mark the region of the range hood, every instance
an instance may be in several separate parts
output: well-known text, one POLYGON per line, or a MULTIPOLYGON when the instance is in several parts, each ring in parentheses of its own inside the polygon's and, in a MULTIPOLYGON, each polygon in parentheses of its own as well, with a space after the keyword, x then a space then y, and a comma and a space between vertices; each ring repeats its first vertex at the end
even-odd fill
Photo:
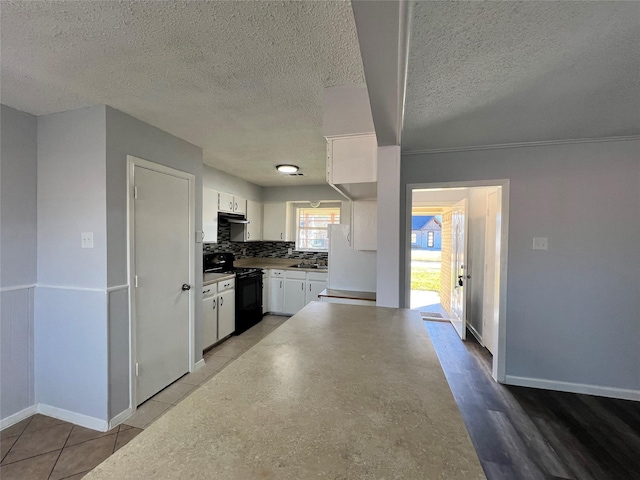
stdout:
POLYGON ((224 212, 219 212, 219 218, 220 222, 224 223, 237 224, 246 224, 250 223, 244 215, 224 212))

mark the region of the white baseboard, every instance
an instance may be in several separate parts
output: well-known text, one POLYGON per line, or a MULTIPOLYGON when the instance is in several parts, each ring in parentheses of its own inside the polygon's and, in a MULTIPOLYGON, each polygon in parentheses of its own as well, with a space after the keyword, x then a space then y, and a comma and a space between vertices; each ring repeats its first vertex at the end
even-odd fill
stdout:
POLYGON ((504 384, 552 390, 575 393, 592 395, 622 399, 640 401, 640 391, 620 388, 556 381, 508 375, 506 375, 504 384))
POLYGON ((1 420, 0 421, 0 430, 4 430, 4 429, 13 425, 31 416, 36 413, 36 405, 32 405, 24 409, 1 420))
POLYGON ((130 407, 125 410, 119 414, 114 417, 109 423, 109 430, 113 428, 121 423, 128 418, 133 414, 133 407, 130 407))
POLYGON ((205 364, 205 362, 204 358, 195 363, 194 370, 195 371, 196 371, 203 367, 205 364))
POLYGON ((62 409, 44 404, 37 404, 37 413, 39 413, 84 427, 94 430, 105 432, 108 431, 109 423, 105 420, 62 409))

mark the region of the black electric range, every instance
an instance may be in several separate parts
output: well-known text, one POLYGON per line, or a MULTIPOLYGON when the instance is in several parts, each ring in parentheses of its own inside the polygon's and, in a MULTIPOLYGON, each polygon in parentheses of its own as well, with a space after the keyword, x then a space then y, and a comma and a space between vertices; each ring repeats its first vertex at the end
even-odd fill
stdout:
POLYGON ((205 273, 234 273, 236 278, 235 285, 235 335, 239 334, 261 321, 262 317, 262 269, 247 267, 234 267, 233 265, 235 258, 233 253, 227 252, 218 252, 216 253, 205 253, 203 257, 203 265, 205 273))

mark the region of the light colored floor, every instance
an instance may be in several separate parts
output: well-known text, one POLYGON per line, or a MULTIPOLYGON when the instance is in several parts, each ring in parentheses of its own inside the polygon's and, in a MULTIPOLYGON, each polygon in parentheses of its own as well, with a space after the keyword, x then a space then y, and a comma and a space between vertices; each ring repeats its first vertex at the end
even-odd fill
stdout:
POLYGON ((233 337, 205 353, 205 365, 196 372, 187 374, 138 407, 135 413, 122 424, 107 432, 98 432, 52 418, 37 414, 3 430, 0 434, 1 445, 0 458, 0 479, 5 480, 71 480, 79 479, 146 428, 203 384, 210 379, 276 328, 286 321, 289 317, 266 315, 260 323, 238 336, 233 337))

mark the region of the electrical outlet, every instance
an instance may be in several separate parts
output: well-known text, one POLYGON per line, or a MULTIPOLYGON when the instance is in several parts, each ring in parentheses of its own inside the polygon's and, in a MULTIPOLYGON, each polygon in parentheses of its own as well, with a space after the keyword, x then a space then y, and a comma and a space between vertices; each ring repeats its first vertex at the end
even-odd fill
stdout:
POLYGON ((292 255, 293 250, 291 249, 293 248, 288 248, 288 255, 292 255))
POLYGON ((533 240, 533 250, 548 250, 548 238, 546 237, 534 237, 533 240))
POLYGON ((93 241, 93 232, 81 232, 81 248, 94 248, 93 241))

